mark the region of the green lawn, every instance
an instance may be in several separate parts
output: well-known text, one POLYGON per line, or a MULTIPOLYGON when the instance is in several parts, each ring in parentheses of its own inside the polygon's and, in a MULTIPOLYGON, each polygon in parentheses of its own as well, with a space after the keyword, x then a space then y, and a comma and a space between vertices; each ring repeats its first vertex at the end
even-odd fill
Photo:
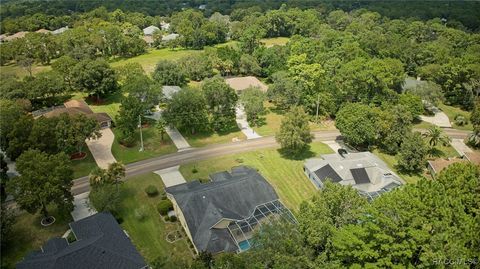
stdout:
POLYGON ((382 160, 398 175, 404 180, 408 183, 415 183, 424 177, 420 174, 412 174, 410 175, 402 173, 397 169, 397 166, 398 162, 395 156, 384 153, 378 150, 374 150, 373 153, 379 157, 382 160))
POLYGON ((119 67, 129 63, 139 63, 147 73, 153 72, 156 65, 160 60, 177 60, 183 57, 189 56, 193 54, 201 52, 201 50, 197 50, 177 49, 173 50, 168 48, 162 49, 154 49, 150 50, 146 53, 138 56, 126 59, 120 59, 111 62, 111 67, 119 67))
MULTIPOLYGON (((2 75, 16 75, 17 77, 22 78, 29 75, 29 73, 24 69, 13 62, 4 66, 0 66, 0 73, 2 73, 2 75)), ((52 66, 45 66, 37 64, 32 65, 32 74, 34 75, 41 72, 50 70, 52 66)))
POLYGON ((121 161, 125 164, 134 162, 170 153, 176 152, 177 150, 175 146, 168 136, 169 135, 164 134, 164 140, 162 141, 159 134, 157 134, 154 126, 150 126, 142 129, 143 138, 144 142, 144 151, 140 152, 139 150, 140 146, 140 135, 138 129, 136 132, 135 137, 138 138, 135 146, 128 148, 119 144, 118 139, 120 133, 118 129, 114 128, 112 130, 115 135, 115 139, 112 148, 112 153, 117 161, 121 161))
POLYGON ((453 128, 463 130, 473 130, 473 127, 470 121, 470 112, 462 110, 462 109, 456 107, 450 106, 444 104, 440 104, 439 107, 448 117, 451 123, 453 128), (454 121, 456 115, 461 115, 463 116, 469 121, 467 125, 463 126, 459 126, 455 124, 455 119, 454 121))
MULTIPOLYGON (((92 110, 96 113, 103 113, 101 112, 107 113, 115 122, 115 119, 118 114, 120 106, 121 98, 122 100, 123 96, 121 92, 117 92, 111 95, 110 95, 103 99, 102 100, 100 104, 99 103, 95 103, 88 100, 87 101, 87 102, 92 110)), ((76 95, 73 97, 81 98, 82 95, 76 95)))
MULTIPOLYGON (((255 168, 271 183, 286 206, 297 211, 301 202, 312 197, 316 189, 303 172, 303 164, 304 160, 293 160, 284 158, 276 149, 264 149, 256 151, 225 156, 210 159, 184 165, 179 168, 181 172, 187 180, 200 179, 208 179, 208 175, 215 172, 230 170, 233 166, 247 165, 255 168), (199 172, 193 173, 194 166, 199 172)), ((332 153, 331 149, 323 143, 317 142, 312 143, 310 152, 307 157, 317 156, 320 154, 332 153)))
POLYGON ((83 151, 87 153, 87 155, 84 159, 80 160, 72 160, 72 167, 74 171, 74 179, 85 176, 89 175, 89 174, 93 169, 97 167, 97 165, 90 151, 86 145, 85 145, 83 149, 83 151))
POLYGON ((55 209, 51 207, 50 212, 56 218, 56 222, 50 226, 46 227, 41 226, 40 221, 42 217, 40 214, 33 215, 23 212, 18 215, 12 229, 11 238, 7 243, 6 247, 1 249, 1 262, 2 268, 15 268, 15 264, 21 260, 29 251, 40 250, 40 247, 49 239, 56 236, 60 237, 69 229, 68 224, 72 220, 70 216, 62 217, 57 214, 55 209))
POLYGON ((275 45, 279 45, 281 46, 286 45, 289 40, 289 38, 287 37, 277 37, 275 38, 267 38, 261 39, 261 42, 267 47, 271 47, 275 45))
POLYGON ((214 144, 228 143, 235 139, 241 140, 245 140, 246 136, 237 128, 237 130, 232 132, 224 133, 218 133, 214 132, 210 133, 200 133, 192 134, 189 132, 181 132, 184 137, 192 147, 202 147, 207 145, 214 144))
MULTIPOLYGON (((270 136, 274 135, 280 128, 281 122, 284 116, 284 112, 278 109, 272 103, 266 102, 264 104, 266 108, 267 113, 264 117, 264 122, 258 126, 252 128, 259 134, 263 136, 270 136)), ((335 130, 334 121, 321 121, 317 124, 313 123, 315 122, 310 122, 310 127, 312 131, 325 130, 335 130)))
POLYGON ((149 173, 131 178, 122 185, 121 204, 119 214, 123 220, 121 224, 123 228, 127 231, 132 241, 147 262, 151 262, 160 256, 165 257, 171 257, 189 262, 192 258, 192 253, 189 249, 186 237, 173 243, 168 243, 165 239, 166 235, 169 231, 182 230, 181 226, 179 222, 171 223, 165 223, 156 209, 156 205, 160 202, 160 196, 149 198, 143 190, 149 185, 155 185, 162 193, 164 188, 161 178, 157 175, 153 173, 149 173), (138 220, 135 216, 135 210, 143 207, 146 212, 147 217, 143 220, 138 220))

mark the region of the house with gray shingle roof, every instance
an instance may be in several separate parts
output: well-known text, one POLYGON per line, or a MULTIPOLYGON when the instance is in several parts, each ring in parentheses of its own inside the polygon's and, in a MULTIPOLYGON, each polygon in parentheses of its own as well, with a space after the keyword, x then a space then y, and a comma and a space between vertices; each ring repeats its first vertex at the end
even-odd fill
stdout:
POLYGON ((147 264, 115 219, 110 213, 99 213, 75 222, 70 223, 70 227, 77 241, 70 243, 64 238, 52 238, 44 244, 41 250, 29 253, 23 260, 16 265, 16 269, 39 269, 37 268, 49 269, 141 269, 148 268, 147 264))
POLYGON ((156 31, 160 31, 160 28, 159 28, 155 26, 151 25, 152 26, 149 26, 143 29, 143 31, 144 35, 148 36, 152 36, 156 31))
POLYGON ((304 165, 304 171, 307 176, 317 188, 322 188, 327 180, 343 185, 348 185, 359 191, 359 193, 369 199, 373 199, 383 193, 391 190, 404 184, 403 180, 391 170, 389 168, 386 163, 370 152, 345 153, 339 154, 335 153, 322 155, 318 158, 307 159, 304 165))
POLYGON ((230 252, 240 252, 249 249, 252 244, 252 238, 255 232, 260 228, 263 223, 268 223, 275 219, 282 219, 296 223, 294 216, 279 200, 278 196, 272 186, 254 169, 245 166, 233 167, 230 173, 226 171, 210 175, 210 182, 202 183, 197 180, 166 188, 167 197, 172 201, 177 216, 198 253, 204 251, 211 253, 230 252))

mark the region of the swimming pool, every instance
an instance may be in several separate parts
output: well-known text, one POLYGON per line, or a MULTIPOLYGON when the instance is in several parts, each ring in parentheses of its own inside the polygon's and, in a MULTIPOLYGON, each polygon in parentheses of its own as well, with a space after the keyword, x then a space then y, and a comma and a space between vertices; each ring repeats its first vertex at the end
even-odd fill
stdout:
POLYGON ((248 250, 251 246, 248 240, 243 240, 245 241, 242 241, 238 243, 240 250, 240 251, 244 251, 248 250))

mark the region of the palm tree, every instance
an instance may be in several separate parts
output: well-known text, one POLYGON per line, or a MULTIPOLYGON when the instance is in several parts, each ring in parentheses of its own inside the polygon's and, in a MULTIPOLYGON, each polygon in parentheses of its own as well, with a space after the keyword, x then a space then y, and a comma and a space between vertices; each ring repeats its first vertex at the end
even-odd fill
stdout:
POLYGON ((91 172, 89 176, 90 185, 95 186, 100 185, 106 183, 108 177, 107 172, 106 170, 99 167, 98 167, 91 171, 91 172))
POLYGON ((480 147, 480 130, 474 130, 474 132, 472 132, 468 137, 467 143, 471 145, 471 146, 476 148, 480 147))
POLYGON ((157 132, 161 135, 161 139, 163 142, 164 138, 164 134, 166 133, 167 124, 166 121, 162 118, 158 120, 156 124, 156 128, 157 132))
POLYGON ((451 142, 451 138, 444 134, 443 130, 436 126, 433 126, 429 128, 427 132, 423 134, 423 136, 429 139, 429 145, 435 148, 437 144, 441 144, 445 146, 446 146, 451 142))
POLYGON ((114 162, 116 163, 111 163, 108 168, 108 172, 107 172, 110 178, 113 182, 115 182, 117 189, 117 193, 118 191, 118 184, 120 180, 124 177, 125 177, 125 166, 120 162, 114 162))

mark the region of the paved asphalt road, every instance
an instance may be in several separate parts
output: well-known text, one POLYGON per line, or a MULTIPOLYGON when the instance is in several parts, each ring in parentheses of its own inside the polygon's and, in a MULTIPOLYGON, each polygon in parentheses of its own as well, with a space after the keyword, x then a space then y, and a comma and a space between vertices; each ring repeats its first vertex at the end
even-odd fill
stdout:
MULTIPOLYGON (((270 136, 244 141, 213 145, 200 148, 193 148, 189 150, 174 153, 133 163, 126 165, 126 178, 133 176, 150 172, 174 166, 215 157, 267 148, 278 147, 274 137, 270 136)), ((89 191, 90 188, 87 176, 75 180, 71 191, 75 195, 89 191)), ((314 133, 316 141, 320 141, 333 140, 341 138, 338 130, 330 131, 318 131, 314 133)), ((446 134, 453 138, 465 138, 470 132, 446 128, 444 130, 446 134)), ((415 131, 425 131, 419 129, 415 131)))

